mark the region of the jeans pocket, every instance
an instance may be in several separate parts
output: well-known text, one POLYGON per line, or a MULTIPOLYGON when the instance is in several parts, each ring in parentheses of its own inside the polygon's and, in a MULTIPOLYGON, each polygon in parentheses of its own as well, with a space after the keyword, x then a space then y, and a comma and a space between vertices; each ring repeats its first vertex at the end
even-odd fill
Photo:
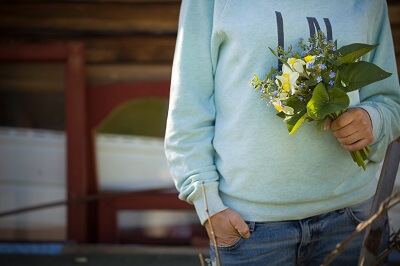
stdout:
POLYGON ((353 205, 346 207, 346 211, 349 216, 355 224, 358 224, 367 220, 370 216, 371 209, 373 201, 373 197, 369 199, 358 204, 353 205))
MULTIPOLYGON (((239 237, 234 243, 227 245, 218 245, 217 243, 218 250, 222 250, 227 251, 237 249, 241 244, 244 239, 243 237, 239 236, 239 237)), ((210 242, 210 247, 214 249, 215 247, 215 246, 211 240, 210 242)))

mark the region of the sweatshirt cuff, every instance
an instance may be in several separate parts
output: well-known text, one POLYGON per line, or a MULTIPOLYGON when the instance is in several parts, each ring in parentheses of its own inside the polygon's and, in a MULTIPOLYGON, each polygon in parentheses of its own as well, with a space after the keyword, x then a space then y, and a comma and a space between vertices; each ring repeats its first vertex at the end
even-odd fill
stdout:
POLYGON ((379 109, 371 105, 360 105, 362 106, 357 106, 368 112, 369 115, 372 123, 373 131, 373 135, 374 139, 372 143, 369 145, 372 145, 377 142, 380 136, 382 124, 381 119, 381 115, 379 109))
MULTIPOLYGON (((205 186, 205 190, 206 194, 208 209, 210 217, 217 213, 222 211, 228 208, 223 203, 219 195, 218 185, 213 185, 209 186, 205 186)), ((199 194, 193 199, 193 203, 195 207, 198 216, 202 225, 204 225, 205 221, 208 219, 205 206, 205 203, 202 190, 201 189, 199 194)))

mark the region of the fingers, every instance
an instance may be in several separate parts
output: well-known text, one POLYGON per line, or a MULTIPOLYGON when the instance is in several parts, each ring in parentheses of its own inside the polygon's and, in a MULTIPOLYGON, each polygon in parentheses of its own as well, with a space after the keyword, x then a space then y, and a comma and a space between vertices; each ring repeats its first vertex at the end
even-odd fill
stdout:
POLYGON ((352 112, 345 112, 332 122, 331 127, 332 130, 335 131, 336 131, 348 125, 352 122, 354 121, 354 117, 352 114, 352 112))
MULTIPOLYGON (((216 239, 219 244, 224 245, 228 245, 234 243, 240 236, 244 238, 250 237, 250 234, 248 226, 243 219, 240 214, 229 208, 225 210, 218 213, 214 214, 211 218, 216 239)), ((207 220, 204 225, 205 225, 208 234, 211 240, 212 238, 210 225, 207 220)))
POLYGON ((331 127, 332 119, 328 118, 325 123, 324 128, 325 131, 330 129, 331 127))
POLYGON ((243 238, 248 238, 250 237, 250 233, 249 228, 248 226, 240 215, 236 215, 235 217, 230 220, 230 221, 232 225, 238 232, 243 238))
POLYGON ((346 126, 336 130, 333 130, 333 135, 337 138, 345 138, 350 136, 354 134, 360 130, 362 130, 362 129, 353 123, 347 125, 346 126))
POLYGON ((349 151, 358 151, 367 146, 372 142, 367 139, 363 139, 349 145, 341 145, 342 147, 349 151))
POLYGON ((330 127, 333 131, 333 134, 337 139, 341 146, 350 151, 356 151, 361 149, 365 147, 370 144, 373 140, 372 126, 370 118, 368 113, 364 109, 360 108, 354 108, 349 110, 341 115, 331 123, 330 127))

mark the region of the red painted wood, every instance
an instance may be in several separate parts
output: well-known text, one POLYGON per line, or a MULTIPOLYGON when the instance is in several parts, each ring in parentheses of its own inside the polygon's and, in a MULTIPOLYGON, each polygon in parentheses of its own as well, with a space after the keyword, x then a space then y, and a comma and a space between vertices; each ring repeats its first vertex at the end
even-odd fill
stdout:
MULTIPOLYGON (((65 72, 66 110, 67 162, 67 194, 69 200, 75 198, 87 195, 86 175, 87 177, 87 147, 88 139, 85 135, 87 131, 86 116, 85 117, 86 100, 85 95, 84 46, 78 42, 64 42, 66 43, 18 44, 0 44, 0 60, 8 62, 47 62, 51 61, 64 62, 66 65, 65 72)), ((85 204, 76 204, 67 206, 67 239, 82 242, 87 242, 87 213, 85 204)))
MULTIPOLYGON (((87 135, 86 104, 85 74, 84 67, 85 61, 84 46, 79 43, 71 43, 67 45, 66 86, 66 115, 67 149, 67 187, 69 199, 81 197, 88 194, 87 187, 87 183, 88 151, 87 146, 89 142, 87 135)), ((68 239, 77 241, 81 243, 88 242, 88 217, 86 204, 68 205, 68 216, 67 231, 68 239)))
POLYGON ((66 43, 50 43, 46 44, 0 44, 0 61, 16 62, 37 61, 41 62, 46 61, 66 61, 69 55, 68 44, 66 43))
POLYGON ((99 202, 98 207, 99 218, 98 221, 98 242, 103 243, 119 243, 119 237, 118 232, 119 234, 117 219, 116 209, 114 205, 114 200, 103 200, 99 202))
POLYGON ((177 193, 171 194, 167 194, 160 192, 156 193, 150 193, 134 195, 127 197, 120 197, 115 199, 115 207, 119 210, 144 210, 148 209, 157 210, 163 210, 167 209, 172 210, 193 210, 193 206, 185 202, 180 200, 177 193))

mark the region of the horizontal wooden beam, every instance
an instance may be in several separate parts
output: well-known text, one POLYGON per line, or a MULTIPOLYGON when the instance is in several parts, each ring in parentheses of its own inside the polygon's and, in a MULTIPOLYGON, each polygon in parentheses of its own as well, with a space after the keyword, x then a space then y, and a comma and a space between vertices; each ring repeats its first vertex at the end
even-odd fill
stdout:
POLYGON ((23 63, 14 64, 6 63, 8 64, 0 63, 0 91, 43 91, 41 92, 50 91, 64 91, 65 87, 64 76, 65 78, 65 63, 23 63))
MULTIPOLYGON (((94 37, 82 36, 83 37, 74 36, 70 37, 66 36, 41 36, 40 38, 32 33, 27 35, 0 35, 0 43, 9 44, 32 43, 42 44, 50 42, 65 42, 78 39, 85 45, 86 51, 86 62, 90 64, 119 63, 172 63, 174 52, 176 39, 176 35, 146 35, 124 36, 98 36, 94 37)), ((0 53, 8 54, 7 51, 0 50, 0 53)))
MULTIPOLYGON (((28 63, 0 63, 0 91, 39 91, 43 92, 48 91, 64 91, 65 67, 62 63, 28 63)), ((88 85, 97 85, 117 83, 125 83, 143 81, 170 80, 171 76, 171 64, 100 64, 96 65, 88 64, 86 68, 87 81, 88 85)))
POLYGON ((150 32, 162 33, 163 32, 176 32, 178 24, 180 2, 167 2, 155 4, 146 2, 128 3, 105 3, 47 2, 42 4, 34 3, 17 3, 4 3, 0 4, 0 30, 37 29, 69 30, 116 31, 127 31, 150 32))
POLYGON ((38 45, 32 44, 18 44, 12 45, 4 44, 0 44, 0 60, 4 62, 10 62, 33 61, 65 61, 68 55, 68 51, 67 46, 63 43, 53 43, 49 44, 42 44, 38 45))
MULTIPOLYGON (((96 3, 94 4, 101 3, 112 3, 116 4, 121 3, 150 3, 154 4, 163 3, 179 3, 182 1, 180 0, 53 0, 50 2, 57 3, 69 3, 73 2, 76 3, 96 3)), ((29 3, 44 3, 49 2, 51 1, 41 0, 25 0, 22 2, 29 3)), ((14 0, 3 0, 1 1, 7 3, 12 3, 16 1, 14 0)))
POLYGON ((172 63, 176 39, 176 36, 134 36, 130 37, 123 37, 117 38, 113 37, 103 38, 87 38, 82 40, 86 43, 87 53, 87 63, 113 63, 117 62, 122 63, 126 62, 135 63, 147 62, 160 63, 160 62, 167 63, 172 63))
POLYGON ((166 80, 170 80, 171 76, 171 72, 172 66, 168 64, 150 65, 142 64, 106 64, 102 65, 87 65, 87 79, 88 85, 112 84, 113 83, 126 83, 134 81, 149 81, 166 80))

